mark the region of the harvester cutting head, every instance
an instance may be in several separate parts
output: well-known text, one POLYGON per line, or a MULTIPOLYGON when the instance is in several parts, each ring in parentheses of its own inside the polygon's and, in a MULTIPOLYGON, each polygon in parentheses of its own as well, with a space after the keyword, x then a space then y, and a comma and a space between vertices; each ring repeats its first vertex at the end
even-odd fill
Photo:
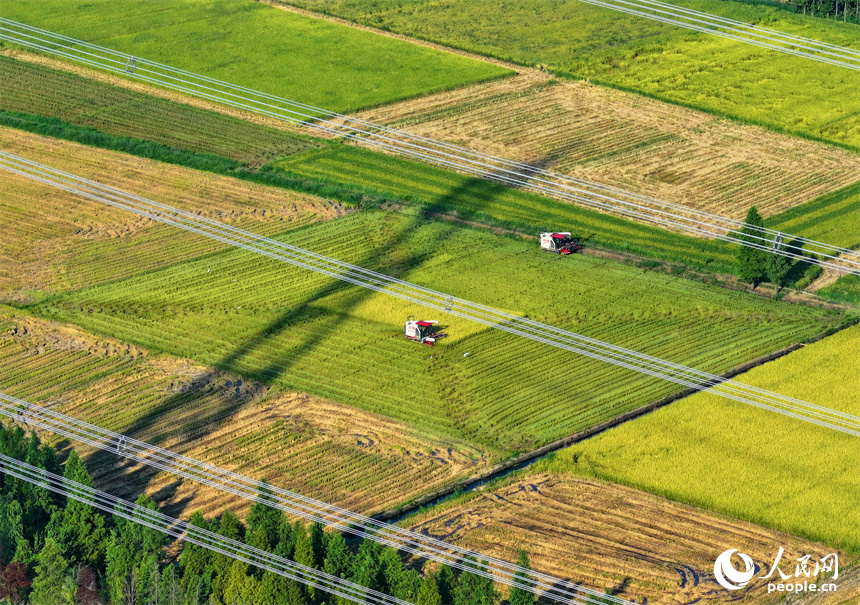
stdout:
POLYGON ((583 248, 579 242, 579 238, 571 238, 571 232, 542 232, 540 235, 540 245, 541 249, 550 252, 566 255, 572 254, 583 248))
POLYGON ((434 345, 437 340, 448 335, 441 332, 436 332, 434 328, 438 323, 438 321, 432 320, 415 320, 413 316, 409 316, 405 322, 404 333, 406 338, 418 342, 430 345, 434 345))

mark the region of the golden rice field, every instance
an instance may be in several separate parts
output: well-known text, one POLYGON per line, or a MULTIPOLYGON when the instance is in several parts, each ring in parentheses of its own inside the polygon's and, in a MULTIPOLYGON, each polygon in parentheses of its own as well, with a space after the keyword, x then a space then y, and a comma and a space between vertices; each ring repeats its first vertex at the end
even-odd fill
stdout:
MULTIPOLYGON (((860 469, 856 463, 858 438, 701 392, 565 450, 535 466, 540 471, 592 476, 623 484, 818 541, 857 554, 860 550, 860 507, 860 469)), ((855 326, 752 370, 737 379, 742 382, 852 414, 860 414, 860 357, 860 327, 855 326)))
MULTIPOLYGON (((33 402, 111 430, 119 431, 162 446, 333 504, 366 513, 381 512, 490 466, 490 456, 486 450, 459 440, 423 435, 400 422, 301 393, 274 394, 269 388, 249 379, 184 359, 150 354, 147 350, 65 325, 34 318, 0 305, 0 391, 33 402)), ((225 493, 142 467, 121 463, 118 458, 79 444, 73 444, 86 458, 97 485, 114 494, 133 499, 143 490, 155 496, 173 515, 197 509, 216 514, 228 508, 244 513, 249 503, 225 493)))
POLYGON ((860 173, 860 156, 850 151, 740 123, 695 110, 674 106, 646 97, 580 81, 556 81, 541 73, 528 71, 516 77, 398 103, 360 113, 360 117, 474 149, 691 207, 741 219, 753 204, 765 215, 775 214, 857 181, 860 173))

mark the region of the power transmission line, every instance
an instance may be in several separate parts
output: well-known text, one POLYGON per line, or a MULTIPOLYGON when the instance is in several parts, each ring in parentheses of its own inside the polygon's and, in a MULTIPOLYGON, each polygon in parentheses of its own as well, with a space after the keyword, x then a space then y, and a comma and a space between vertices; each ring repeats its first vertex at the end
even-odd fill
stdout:
POLYGON ((53 54, 94 67, 115 72, 150 83, 336 136, 345 136, 386 151, 577 204, 701 237, 734 243, 801 261, 812 262, 841 273, 860 274, 860 252, 814 240, 748 224, 740 221, 576 178, 398 130, 195 74, 162 64, 137 58, 134 71, 128 72, 129 56, 102 47, 5 19, 0 18, 0 38, 36 50, 53 54), (782 238, 783 246, 774 246, 775 238, 782 238), (808 252, 813 252, 822 258, 810 258, 808 252))
POLYGON ((748 385, 555 327, 440 292, 291 245, 187 212, 4 152, 0 152, 0 168, 75 194, 281 261, 356 285, 545 344, 701 391, 707 390, 723 397, 860 437, 860 419, 856 416, 748 385))
POLYGON ((76 419, 15 397, 0 393, 0 414, 28 426, 51 432, 134 461, 255 502, 260 502, 294 516, 325 525, 346 533, 447 565, 455 569, 489 578, 511 587, 515 587, 565 603, 600 603, 602 598, 618 605, 633 605, 618 597, 605 595, 594 590, 472 551, 298 494, 218 467, 76 419), (466 557, 474 558, 472 562, 465 562, 466 557))
POLYGON ((860 51, 849 47, 840 46, 772 29, 714 15, 663 2, 646 0, 579 0, 586 3, 688 29, 740 42, 855 71, 860 71, 860 51))
POLYGON ((411 603, 298 563, 185 522, 63 477, 5 455, 0 454, 0 472, 91 506, 102 511, 155 530, 177 539, 185 541, 323 591, 363 605, 411 605, 411 603))

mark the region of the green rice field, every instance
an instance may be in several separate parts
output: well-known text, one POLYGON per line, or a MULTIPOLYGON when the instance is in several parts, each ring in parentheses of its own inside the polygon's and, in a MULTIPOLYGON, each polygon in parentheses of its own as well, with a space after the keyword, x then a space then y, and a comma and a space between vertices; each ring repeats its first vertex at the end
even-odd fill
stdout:
MULTIPOLYGON (((402 322, 407 315, 428 316, 427 310, 242 251, 233 249, 49 299, 27 307, 32 312, 160 352, 190 358, 287 391, 307 392, 409 423, 418 430, 466 440, 506 455, 550 442, 676 391, 676 385, 655 381, 635 373, 433 312, 452 336, 434 349, 404 341, 402 322)), ((670 360, 717 372, 817 334, 841 321, 838 314, 755 297, 581 255, 565 258, 541 253, 534 244, 422 219, 418 212, 391 213, 367 211, 283 234, 283 240, 453 294, 670 360)))
POLYGON ((512 71, 495 65, 289 12, 252 0, 122 0, 95 0, 90 2, 3 0, 0 5, 4 17, 172 66, 334 111, 351 111, 509 75, 512 71))

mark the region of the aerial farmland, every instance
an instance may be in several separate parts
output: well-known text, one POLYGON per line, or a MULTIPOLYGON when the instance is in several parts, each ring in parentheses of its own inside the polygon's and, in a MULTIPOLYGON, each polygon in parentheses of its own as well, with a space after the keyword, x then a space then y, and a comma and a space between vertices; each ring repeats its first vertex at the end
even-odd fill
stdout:
POLYGON ((388 0, 0 0, 0 603, 46 605, 521 605, 565 603, 589 605, 846 605, 860 603, 860 7, 856 0, 678 0, 402 1, 388 0))

